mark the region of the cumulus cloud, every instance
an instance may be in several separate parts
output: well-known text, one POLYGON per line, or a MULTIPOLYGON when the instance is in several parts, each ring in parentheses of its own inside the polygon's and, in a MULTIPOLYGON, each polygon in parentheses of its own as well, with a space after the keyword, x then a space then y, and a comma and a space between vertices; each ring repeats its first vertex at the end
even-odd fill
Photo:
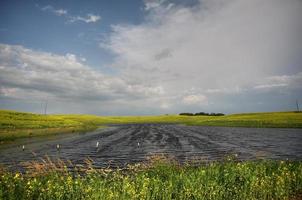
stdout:
MULTIPOLYGON (((260 111, 264 109, 289 109, 294 98, 302 98, 302 72, 301 68, 302 58, 302 27, 301 18, 302 2, 298 0, 255 0, 251 1, 237 0, 222 1, 218 0, 201 0, 189 5, 181 4, 167 0, 146 0, 144 9, 145 13, 145 20, 140 24, 118 24, 112 25, 112 31, 107 38, 103 39, 100 46, 110 51, 116 56, 111 66, 118 72, 115 76, 106 74, 86 65, 82 59, 73 54, 59 55, 32 50, 21 46, 1 45, 0 60, 0 97, 33 99, 42 96, 49 96, 55 99, 61 99, 80 102, 84 101, 97 102, 88 104, 93 106, 92 110, 106 110, 110 113, 143 114, 151 114, 188 111, 227 112, 260 111)), ((85 17, 79 16, 71 16, 67 18, 72 22, 81 21, 87 23, 93 23, 101 20, 101 16, 90 14, 85 17)))
POLYGON ((120 77, 115 77, 109 76, 82 63, 76 55, 69 53, 65 55, 59 55, 31 50, 20 46, 8 45, 0 44, 0 95, 7 97, 31 100, 47 98, 61 100, 84 101, 101 101, 99 102, 120 100, 125 101, 133 99, 148 98, 155 95, 160 95, 164 93, 163 89, 159 86, 150 86, 130 84, 120 77))
MULTIPOLYGON (((123 75, 133 82, 154 83, 160 83, 165 90, 167 95, 176 96, 183 93, 190 88, 194 87, 196 92, 183 99, 183 103, 197 100, 196 95, 203 94, 207 96, 208 101, 226 101, 230 95, 252 95, 253 90, 262 88, 271 89, 288 85, 288 83, 269 83, 269 77, 280 76, 289 76, 293 73, 300 73, 302 60, 302 42, 301 38, 302 32, 301 14, 302 2, 298 0, 283 1, 279 0, 257 0, 253 1, 233 0, 229 1, 211 0, 202 0, 192 6, 176 5, 166 8, 170 1, 145 1, 145 9, 149 11, 143 24, 135 25, 113 25, 111 34, 108 40, 100 44, 102 48, 108 49, 116 54, 116 59, 112 66, 121 70, 123 75), (218 100, 216 95, 222 95, 218 100)), ((291 85, 301 85, 301 79, 296 79, 291 85)), ((180 96, 177 102, 182 101, 180 96)))
MULTIPOLYGON (((156 14, 150 16, 150 21, 139 26, 121 25, 113 26, 113 33, 105 46, 117 54, 117 65, 128 66, 129 72, 144 76, 145 72, 151 69, 156 77, 178 80, 186 80, 185 87, 200 85, 204 89, 211 87, 233 87, 239 84, 243 85, 254 83, 256 79, 260 79, 273 74, 282 73, 292 60, 297 58, 301 44, 299 35, 294 30, 301 32, 302 28, 300 21, 301 2, 297 1, 260 1, 228 1, 223 7, 208 3, 212 1, 202 1, 197 8, 178 7, 169 11, 159 18, 156 14), (159 59, 163 57, 167 59, 159 59)), ((145 79, 151 77, 149 72, 145 79)))

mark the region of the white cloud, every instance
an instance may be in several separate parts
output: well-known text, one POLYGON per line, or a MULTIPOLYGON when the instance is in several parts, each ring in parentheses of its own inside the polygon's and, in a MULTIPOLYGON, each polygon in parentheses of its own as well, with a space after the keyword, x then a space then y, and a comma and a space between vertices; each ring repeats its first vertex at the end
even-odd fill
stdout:
POLYGON ((95 23, 101 20, 101 16, 100 15, 88 14, 85 16, 75 16, 68 14, 68 11, 64 9, 60 8, 61 9, 55 9, 53 6, 49 5, 42 7, 40 7, 37 5, 42 11, 45 11, 50 12, 58 16, 62 16, 66 17, 69 21, 70 22, 76 22, 81 21, 87 23, 95 23))
POLYGON ((302 88, 302 72, 299 72, 299 73, 292 75, 271 76, 264 79, 263 83, 254 87, 254 89, 274 89, 278 88, 293 89, 302 88))
POLYGON ((211 88, 212 89, 207 89, 206 88, 205 93, 212 94, 236 94, 244 92, 248 90, 250 88, 242 88, 237 85, 238 86, 235 86, 231 88, 225 88, 223 87, 219 89, 215 89, 211 88))
POLYGON ((62 9, 58 9, 54 11, 55 13, 56 14, 60 16, 65 15, 67 14, 67 10, 62 9))
POLYGON ((209 93, 211 94, 212 93, 220 93, 224 91, 225 90, 219 89, 208 89, 204 92, 209 93))
POLYGON ((73 62, 77 62, 77 60, 76 55, 69 53, 67 53, 65 57, 69 60, 73 62))
POLYGON ((163 102, 159 105, 161 109, 167 109, 171 107, 171 105, 165 102, 163 102))
MULTIPOLYGON (((251 1, 237 0, 224 1, 220 0, 203 0, 189 7, 184 4, 172 4, 167 0, 145 1, 145 20, 140 24, 118 24, 112 25, 112 31, 107 39, 103 40, 100 46, 112 52, 117 56, 111 65, 117 72, 115 76, 105 74, 84 64, 84 59, 72 54, 59 55, 36 51, 20 46, 1 45, 0 60, 0 96, 32 99, 47 95, 55 99, 63 99, 73 101, 89 101, 97 102, 92 109, 98 108, 102 110, 115 110, 132 114, 140 112, 145 114, 160 113, 162 108, 166 112, 190 111, 226 112, 242 111, 247 108, 254 112, 258 108, 255 102, 265 102, 260 106, 266 106, 268 101, 273 109, 285 104, 285 97, 289 101, 301 97, 302 74, 301 70, 302 56, 302 27, 301 18, 302 2, 298 0, 255 0, 251 1), (287 96, 277 92, 282 90, 287 91, 287 96)), ((99 15, 72 16, 67 13, 65 17, 72 22, 94 23, 102 19, 99 15)))
POLYGON ((183 97, 183 100, 184 104, 191 105, 196 105, 201 104, 199 105, 204 105, 208 104, 208 100, 206 96, 200 94, 198 95, 190 95, 183 97))
POLYGON ((87 14, 87 16, 85 17, 79 16, 73 17, 75 16, 70 17, 70 22, 74 22, 81 21, 87 23, 94 23, 100 20, 101 20, 101 16, 92 14, 87 14))
POLYGON ((6 97, 9 97, 16 96, 16 92, 17 94, 16 89, 17 88, 10 88, 0 87, 0 94, 6 97))
MULTIPOLYGON (((224 101, 223 96, 237 95, 242 94, 246 95, 259 85, 280 84, 263 82, 268 77, 277 76, 281 74, 289 74, 302 71, 295 63, 302 63, 302 42, 301 38, 302 32, 301 14, 302 2, 298 0, 283 1, 279 0, 255 0, 251 1, 235 0, 226 1, 214 0, 201 0, 199 4, 189 7, 179 5, 166 9, 168 1, 145 1, 146 10, 153 10, 146 15, 146 22, 138 25, 112 25, 113 32, 108 40, 99 44, 104 48, 111 50, 116 55, 116 59, 112 66, 118 68, 128 80, 138 83, 159 83, 166 91, 166 96, 177 96, 190 88, 194 87, 198 93, 207 94, 208 101, 213 101, 212 96, 222 95, 220 99, 214 101, 224 101)), ((302 84, 300 79, 295 81, 302 84)), ((176 102, 182 101, 180 97, 176 102)))
POLYGON ((129 83, 121 77, 115 77, 107 75, 84 64, 80 60, 76 55, 69 53, 64 56, 27 49, 21 46, 8 45, 0 44, 0 76, 1 94, 7 97, 32 100, 47 97, 54 99, 61 100, 88 101, 123 101, 127 101, 131 99, 142 99, 151 97, 155 95, 160 96, 165 92, 160 85, 139 85, 129 83))
POLYGON ((53 7, 49 5, 42 7, 41 10, 46 11, 53 10, 53 7))
POLYGON ((143 8, 147 11, 150 11, 148 10, 159 8, 161 6, 163 6, 161 5, 167 1, 168 0, 146 0, 144 1, 145 7, 143 8))
POLYGON ((279 87, 284 87, 288 85, 286 84, 266 84, 264 85, 258 85, 253 88, 256 89, 267 89, 279 87))
MULTIPOLYGON (((302 34, 302 27, 300 21, 302 3, 298 1, 245 1, 235 0, 227 2, 223 7, 219 6, 213 8, 208 6, 218 5, 204 0, 197 8, 175 7, 160 17, 154 13, 150 14, 148 23, 135 26, 127 25, 113 25, 113 33, 108 41, 101 46, 108 48, 118 56, 114 66, 121 66, 128 68, 124 73, 134 74, 146 81, 153 81, 153 76, 158 79, 174 81, 178 90, 199 85, 204 90, 212 88, 220 89, 224 87, 231 88, 238 86, 252 85, 263 78, 276 73, 280 73, 298 55, 301 44, 300 36, 294 30, 302 34), (209 4, 206 9, 202 6, 205 2, 209 4), (184 80, 181 84, 179 80, 184 80)), ((168 85, 173 84, 165 81, 168 85)))
POLYGON ((52 6, 50 5, 48 5, 41 8, 42 11, 47 11, 51 12, 56 15, 60 16, 67 15, 68 11, 64 9, 56 9, 52 6))

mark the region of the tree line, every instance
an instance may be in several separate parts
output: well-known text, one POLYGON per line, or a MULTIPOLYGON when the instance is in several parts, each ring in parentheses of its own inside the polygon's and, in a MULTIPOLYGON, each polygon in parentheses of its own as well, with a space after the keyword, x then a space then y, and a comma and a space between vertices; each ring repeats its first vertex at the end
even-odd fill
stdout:
POLYGON ((178 115, 193 116, 223 116, 226 114, 220 113, 209 113, 203 112, 199 112, 197 113, 181 113, 178 115))

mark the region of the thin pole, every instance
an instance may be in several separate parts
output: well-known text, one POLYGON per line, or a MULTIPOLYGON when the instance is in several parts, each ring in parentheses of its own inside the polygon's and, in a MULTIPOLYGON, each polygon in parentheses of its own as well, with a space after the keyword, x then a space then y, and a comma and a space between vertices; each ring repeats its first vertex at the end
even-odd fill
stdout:
POLYGON ((297 99, 296 101, 296 105, 298 113, 299 111, 299 104, 297 99))
POLYGON ((45 116, 47 114, 47 110, 48 100, 46 100, 44 112, 45 116))

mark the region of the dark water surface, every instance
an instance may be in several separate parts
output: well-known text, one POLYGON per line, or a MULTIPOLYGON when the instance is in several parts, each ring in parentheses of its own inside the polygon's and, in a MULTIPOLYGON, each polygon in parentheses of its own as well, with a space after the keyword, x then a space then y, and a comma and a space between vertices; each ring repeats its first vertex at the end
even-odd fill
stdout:
POLYGON ((82 164, 87 156, 93 160, 96 167, 104 167, 111 163, 111 166, 118 166, 122 167, 129 163, 133 163, 145 160, 146 156, 154 154, 162 153, 171 155, 181 162, 197 158, 211 161, 223 159, 227 156, 233 154, 237 154, 239 159, 244 160, 264 158, 277 159, 302 160, 302 129, 250 128, 210 127, 187 126, 167 124, 134 124, 130 125, 117 125, 107 128, 84 134, 71 134, 49 137, 51 138, 34 138, 22 140, 12 144, 0 146, 0 164, 14 168, 19 168, 21 162, 34 160, 38 160, 46 155, 52 158, 60 158, 69 160, 76 164, 82 164), (25 145, 25 151, 22 150, 22 145, 25 145), (57 144, 61 146, 57 150, 57 144), (97 141, 99 144, 97 148, 97 141))

